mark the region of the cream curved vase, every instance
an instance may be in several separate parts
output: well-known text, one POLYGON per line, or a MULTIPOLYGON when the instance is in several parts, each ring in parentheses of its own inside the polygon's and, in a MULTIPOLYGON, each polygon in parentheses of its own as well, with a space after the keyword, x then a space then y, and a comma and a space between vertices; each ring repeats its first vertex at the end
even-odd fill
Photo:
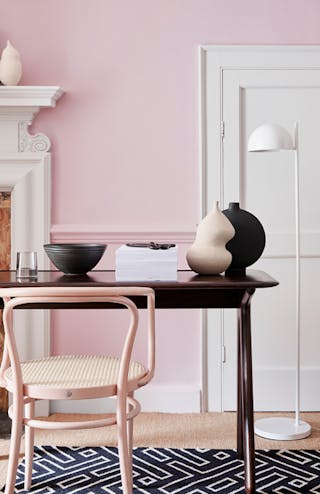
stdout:
POLYGON ((10 41, 7 41, 7 47, 3 50, 0 62, 0 81, 5 85, 17 85, 21 79, 22 71, 22 67, 19 52, 11 45, 10 41))
POLYGON ((186 256, 188 264, 192 270, 200 274, 206 275, 210 275, 222 273, 228 268, 232 261, 232 255, 225 247, 227 242, 233 238, 235 234, 235 230, 231 223, 221 211, 217 200, 212 210, 198 225, 195 241, 188 250, 186 256))

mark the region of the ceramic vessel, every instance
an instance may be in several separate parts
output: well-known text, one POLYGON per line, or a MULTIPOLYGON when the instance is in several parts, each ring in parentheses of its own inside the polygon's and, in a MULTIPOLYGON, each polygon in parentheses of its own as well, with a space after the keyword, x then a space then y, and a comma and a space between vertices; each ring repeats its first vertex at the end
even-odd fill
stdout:
POLYGON ((229 203, 229 208, 223 211, 223 213, 229 220, 232 224, 235 230, 235 236, 227 243, 226 248, 232 253, 232 261, 227 271, 236 270, 243 271, 246 267, 251 265, 258 260, 264 250, 266 238, 263 226, 257 218, 251 213, 240 208, 239 202, 229 203))
POLYGON ((226 243, 234 236, 235 232, 234 228, 228 219, 222 213, 216 201, 213 209, 199 224, 197 230, 196 237, 194 242, 187 252, 187 260, 188 264, 192 270, 200 274, 207 275, 212 275, 221 273, 225 271, 231 263, 232 259, 232 255, 226 248, 226 243))
POLYGON ((100 260, 106 249, 107 245, 105 244, 96 244, 80 243, 78 244, 45 244, 44 249, 52 263, 62 272, 67 275, 82 275, 92 270, 100 260))
POLYGON ((7 47, 3 50, 0 62, 0 81, 5 85, 17 85, 21 79, 22 71, 22 67, 19 52, 11 45, 10 41, 7 41, 7 47))

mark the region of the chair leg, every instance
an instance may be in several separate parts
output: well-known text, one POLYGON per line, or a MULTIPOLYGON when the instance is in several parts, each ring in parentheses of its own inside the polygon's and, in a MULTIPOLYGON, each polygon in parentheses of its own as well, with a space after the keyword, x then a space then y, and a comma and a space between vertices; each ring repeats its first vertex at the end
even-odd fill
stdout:
MULTIPOLYGON (((32 478, 32 469, 34 450, 34 428, 31 427, 27 425, 25 427, 25 468, 24 489, 29 490, 31 486, 32 478)), ((34 418, 35 409, 35 405, 34 401, 33 401, 25 405, 25 418, 34 418)))
MULTIPOLYGON (((133 458, 133 418, 132 418, 128 420, 127 421, 127 430, 128 444, 128 448, 129 464, 131 472, 130 473, 131 479, 133 474, 132 472, 133 458)), ((128 403, 127 406, 127 411, 130 412, 133 407, 128 403)), ((133 398, 134 394, 132 391, 130 394, 129 392, 129 396, 133 398)))
POLYGON ((118 443, 119 459, 121 476, 123 493, 126 494, 132 494, 132 471, 131 458, 129 454, 129 449, 127 427, 127 422, 126 411, 127 403, 126 396, 118 396, 117 403, 117 416, 118 438, 118 443))
POLYGON ((23 403, 22 396, 19 396, 18 399, 14 399, 13 406, 12 424, 10 445, 8 465, 6 481, 5 489, 4 494, 13 494, 14 492, 20 450, 22 431, 23 403))

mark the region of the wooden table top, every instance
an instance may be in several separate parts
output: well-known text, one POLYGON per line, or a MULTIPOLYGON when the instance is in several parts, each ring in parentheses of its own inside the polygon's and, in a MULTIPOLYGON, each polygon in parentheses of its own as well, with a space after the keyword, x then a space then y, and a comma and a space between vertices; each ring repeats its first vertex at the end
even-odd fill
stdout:
POLYGON ((17 280, 15 271, 0 270, 0 287, 35 286, 86 286, 90 285, 99 286, 150 286, 157 289, 166 288, 177 289, 181 288, 186 289, 202 288, 221 289, 265 288, 278 285, 278 282, 266 273, 262 271, 252 270, 247 270, 245 274, 236 272, 224 275, 199 275, 190 270, 179 270, 177 281, 152 281, 148 280, 144 281, 116 281, 115 276, 115 271, 111 270, 106 270, 102 271, 96 270, 90 272, 86 275, 64 275, 59 271, 39 271, 37 280, 17 280))
MULTIPOLYGON (((178 271, 178 281, 138 281, 134 282, 116 281, 114 271, 97 271, 90 271, 87 275, 64 275, 58 271, 39 271, 37 280, 16 280, 16 271, 0 271, 0 287, 35 286, 39 287, 44 286, 105 286, 149 286, 155 290, 157 308, 239 308, 244 294, 248 290, 273 287, 279 283, 266 273, 261 271, 249 270, 244 274, 235 273, 226 275, 201 276, 189 270, 178 271)), ((139 308, 143 306, 141 301, 135 300, 139 308)), ((52 305, 43 308, 59 308, 52 305)), ((70 303, 66 308, 74 308, 70 303)), ((88 307, 96 307, 94 304, 88 307)), ((87 308, 84 303, 83 308, 87 308)))

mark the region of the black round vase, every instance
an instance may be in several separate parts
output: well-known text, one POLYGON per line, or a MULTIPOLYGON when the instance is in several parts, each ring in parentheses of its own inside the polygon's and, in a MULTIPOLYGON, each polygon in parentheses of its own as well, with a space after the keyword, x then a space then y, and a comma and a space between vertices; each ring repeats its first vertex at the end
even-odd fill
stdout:
POLYGON ((245 268, 253 264, 261 256, 265 246, 265 233, 262 225, 258 219, 252 214, 240 208, 239 203, 233 202, 229 204, 229 208, 223 211, 223 212, 232 224, 235 230, 235 235, 226 245, 227 250, 229 250, 232 255, 232 261, 227 271, 245 271, 245 268))

